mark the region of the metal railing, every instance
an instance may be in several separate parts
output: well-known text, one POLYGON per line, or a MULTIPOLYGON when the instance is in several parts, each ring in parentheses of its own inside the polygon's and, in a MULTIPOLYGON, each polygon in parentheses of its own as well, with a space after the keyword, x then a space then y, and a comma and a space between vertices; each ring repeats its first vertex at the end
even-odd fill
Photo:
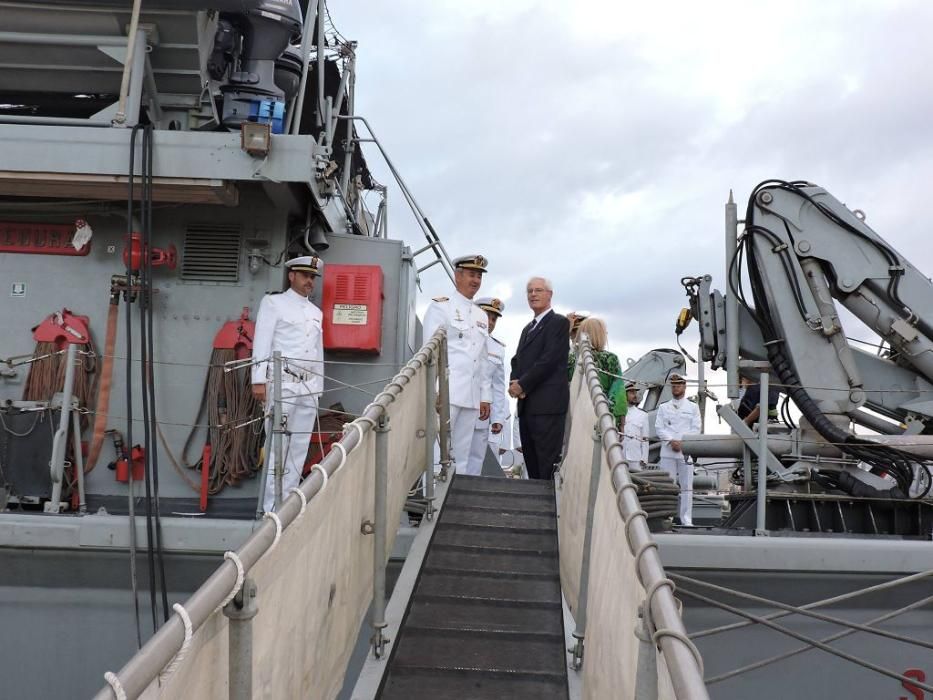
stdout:
POLYGON ((587 588, 591 579, 588 571, 594 554, 589 551, 593 537, 593 520, 600 469, 604 457, 610 471, 610 478, 619 514, 623 521, 628 547, 634 558, 637 576, 646 592, 641 608, 641 626, 634 632, 639 639, 638 670, 635 685, 635 698, 657 697, 657 676, 653 647, 658 648, 666 664, 675 696, 680 700, 708 700, 709 696, 703 679, 702 660, 696 647, 688 638, 680 614, 680 606, 674 595, 675 586, 665 573, 655 542, 647 525, 648 515, 639 502, 638 489, 629 473, 622 448, 621 439, 600 381, 599 373, 588 338, 582 337, 578 351, 579 366, 583 371, 582 379, 592 401, 597 421, 593 435, 594 445, 588 497, 588 513, 582 559, 578 610, 573 611, 578 623, 574 635, 578 645, 572 649, 572 665, 579 669, 583 662, 583 641, 586 630, 587 588))
MULTIPOLYGON (((431 435, 439 411, 441 454, 446 455, 449 449, 449 404, 445 401, 435 402, 436 395, 445 396, 447 375, 445 330, 440 329, 411 359, 364 410, 361 416, 348 425, 343 437, 299 485, 300 492, 287 495, 272 516, 266 518, 232 556, 226 557, 210 577, 181 605, 175 605, 176 612, 116 674, 106 674, 107 684, 94 696, 96 700, 106 700, 137 697, 175 662, 196 632, 221 607, 230 621, 229 652, 230 698, 252 697, 252 650, 249 626, 255 613, 256 588, 251 583, 249 572, 278 542, 282 535, 304 511, 305 506, 315 498, 369 431, 375 431, 377 442, 376 456, 375 521, 371 525, 374 535, 382 531, 373 541, 374 580, 372 602, 373 645, 377 655, 386 644, 381 635, 385 605, 385 576, 376 572, 384 568, 386 559, 386 529, 396 522, 386 515, 386 460, 387 408, 421 370, 428 376, 426 412, 427 435, 431 435), (437 376, 440 392, 435 393, 433 379, 437 376)), ((426 494, 433 494, 433 459, 428 459, 424 474, 427 482, 426 494)))

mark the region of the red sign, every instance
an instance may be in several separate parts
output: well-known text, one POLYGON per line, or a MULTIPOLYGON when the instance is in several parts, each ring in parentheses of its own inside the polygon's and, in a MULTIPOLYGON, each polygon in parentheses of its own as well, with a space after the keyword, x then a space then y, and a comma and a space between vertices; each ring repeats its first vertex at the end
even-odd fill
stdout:
POLYGON ((89 242, 79 249, 75 249, 72 245, 75 229, 75 224, 52 224, 17 222, 0 222, 0 253, 17 253, 51 255, 82 256, 88 255, 91 246, 89 242))

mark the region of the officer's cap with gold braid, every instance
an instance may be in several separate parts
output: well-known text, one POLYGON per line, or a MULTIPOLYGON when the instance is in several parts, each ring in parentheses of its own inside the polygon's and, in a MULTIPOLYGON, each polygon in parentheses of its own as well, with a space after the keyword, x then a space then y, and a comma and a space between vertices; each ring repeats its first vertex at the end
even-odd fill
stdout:
POLYGON ((308 272, 316 276, 322 275, 324 263, 318 256, 300 256, 289 260, 284 264, 289 271, 299 271, 308 272))
POLYGON ((504 312, 505 307, 504 302, 497 298, 489 297, 484 297, 474 301, 475 304, 485 311, 496 314, 497 316, 501 317, 504 312))
POLYGON ((477 270, 483 273, 487 272, 488 261, 484 256, 477 254, 472 255, 468 255, 455 258, 452 262, 454 268, 474 270, 477 270))

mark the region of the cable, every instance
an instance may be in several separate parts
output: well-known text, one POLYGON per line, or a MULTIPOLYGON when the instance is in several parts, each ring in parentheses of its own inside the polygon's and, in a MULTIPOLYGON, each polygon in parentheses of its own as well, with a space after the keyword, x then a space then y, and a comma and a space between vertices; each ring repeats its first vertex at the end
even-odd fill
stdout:
POLYGON ((144 129, 145 168, 143 200, 144 213, 143 220, 145 244, 144 266, 146 270, 146 301, 143 307, 144 312, 144 321, 147 326, 147 360, 145 364, 149 388, 150 416, 151 424, 149 432, 149 452, 151 456, 153 491, 155 515, 156 553, 158 563, 163 615, 163 622, 167 622, 170 616, 168 603, 159 489, 158 447, 155 442, 155 435, 157 428, 154 375, 152 361, 154 354, 153 310, 154 290, 152 275, 152 256, 148 253, 152 248, 152 221, 154 138, 154 130, 151 124, 144 129))
POLYGON ((134 496, 133 491, 134 481, 133 477, 134 465, 132 458, 133 437, 132 432, 133 417, 132 390, 132 294, 130 290, 132 277, 132 254, 130 234, 132 229, 135 179, 135 152, 138 127, 134 126, 131 132, 127 206, 127 246, 126 269, 127 290, 124 296, 126 312, 126 353, 127 357, 126 368, 126 443, 128 447, 128 506, 130 533, 130 571, 134 605, 137 640, 138 649, 142 646, 141 624, 138 595, 136 531, 134 496))

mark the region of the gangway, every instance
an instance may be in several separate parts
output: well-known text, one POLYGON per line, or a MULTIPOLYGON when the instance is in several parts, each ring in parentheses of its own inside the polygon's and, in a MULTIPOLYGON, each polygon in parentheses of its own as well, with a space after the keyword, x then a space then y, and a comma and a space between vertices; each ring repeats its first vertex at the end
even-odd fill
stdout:
POLYGON ((493 698, 593 698, 708 700, 700 655, 684 630, 673 582, 665 574, 648 523, 658 499, 671 498, 654 480, 628 472, 588 342, 582 339, 572 386, 568 438, 559 476, 553 484, 449 474, 449 417, 447 396, 446 339, 440 329, 378 395, 304 481, 257 524, 252 535, 235 551, 227 552, 215 572, 186 600, 174 603, 172 616, 118 672, 107 672, 95 700, 135 698, 197 698, 201 699, 292 698, 331 700, 339 695, 361 625, 368 615, 372 633, 369 665, 381 667, 372 698, 493 698), (410 600, 385 602, 386 565, 403 511, 413 505, 412 498, 420 497, 421 529, 429 541, 410 586, 395 586, 414 592, 410 600), (433 451, 437 438, 444 466, 436 482, 433 451), (392 635, 388 621, 401 604, 404 614, 392 635), (410 489, 419 480, 425 486, 418 497, 410 489))
POLYGON ((378 698, 389 700, 429 697, 437 700, 501 698, 540 700, 567 699, 567 670, 559 573, 556 512, 553 485, 548 482, 457 475, 453 480, 437 524, 378 698))

